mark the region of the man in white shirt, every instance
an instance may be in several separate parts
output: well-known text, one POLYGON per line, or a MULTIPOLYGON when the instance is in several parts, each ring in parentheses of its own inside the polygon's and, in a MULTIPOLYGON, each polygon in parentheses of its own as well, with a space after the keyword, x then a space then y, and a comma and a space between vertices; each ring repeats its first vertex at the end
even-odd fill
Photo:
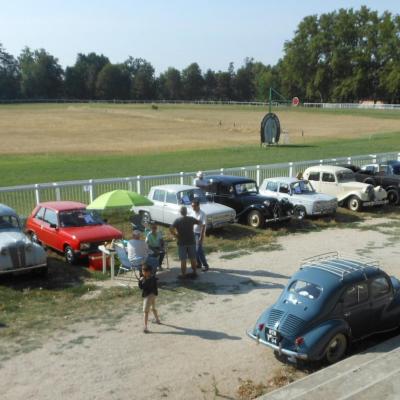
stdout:
POLYGON ((196 249, 197 267, 202 269, 203 273, 209 269, 209 266, 204 253, 203 246, 203 242, 205 235, 207 222, 207 218, 205 213, 200 208, 200 204, 199 200, 195 198, 192 202, 192 208, 194 212, 194 218, 200 221, 200 225, 194 225, 193 229, 195 237, 196 243, 196 249))
POLYGON ((207 182, 204 178, 203 172, 202 171, 198 171, 196 175, 196 177, 193 181, 193 185, 198 187, 204 191, 205 191, 207 186, 207 182))

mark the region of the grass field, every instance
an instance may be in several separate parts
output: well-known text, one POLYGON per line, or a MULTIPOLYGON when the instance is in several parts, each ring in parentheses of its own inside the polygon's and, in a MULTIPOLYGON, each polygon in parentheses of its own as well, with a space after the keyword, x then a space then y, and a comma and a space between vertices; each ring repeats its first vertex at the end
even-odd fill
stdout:
POLYGON ((259 147, 259 124, 266 110, 259 107, 207 105, 162 105, 155 111, 148 105, 58 105, 40 105, 0 105, 0 138, 2 145, 0 149, 0 186, 82 179, 158 174, 259 164, 335 157, 391 151, 398 151, 400 147, 400 112, 375 110, 341 110, 285 109, 281 108, 277 110, 283 128, 289 131, 290 145, 264 149, 259 147))

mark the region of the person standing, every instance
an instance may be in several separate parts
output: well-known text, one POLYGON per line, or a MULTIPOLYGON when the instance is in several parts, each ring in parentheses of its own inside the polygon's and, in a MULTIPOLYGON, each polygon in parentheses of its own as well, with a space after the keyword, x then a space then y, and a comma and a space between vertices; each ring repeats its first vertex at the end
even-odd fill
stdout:
POLYGON ((144 323, 144 327, 143 332, 148 334, 148 317, 150 309, 151 309, 154 315, 157 324, 161 324, 155 304, 158 294, 157 279, 152 273, 152 268, 144 263, 142 270, 142 275, 138 283, 139 287, 142 291, 143 303, 143 309, 144 317, 143 321, 144 323))
POLYGON ((196 175, 196 177, 193 181, 193 185, 199 187, 205 193, 208 183, 204 178, 204 175, 202 171, 198 171, 196 175))
POLYGON ((158 258, 159 268, 162 271, 162 263, 164 259, 165 253, 165 246, 162 232, 158 230, 158 226, 155 222, 151 222, 151 231, 147 233, 146 242, 149 248, 153 253, 154 256, 158 258))
POLYGON ((194 199, 192 202, 192 208, 194 212, 194 217, 201 222, 193 227, 194 230, 196 249, 197 267, 202 269, 203 273, 204 272, 209 270, 209 266, 204 252, 203 245, 206 229, 207 219, 206 214, 200 208, 200 203, 198 199, 194 199))
POLYGON ((183 205, 180 210, 181 217, 177 218, 174 222, 170 228, 171 233, 177 240, 179 257, 181 264, 181 277, 184 278, 186 277, 187 262, 188 257, 190 259, 191 265, 193 272, 192 276, 195 277, 197 276, 196 270, 197 266, 195 238, 193 229, 194 225, 200 224, 200 222, 196 219, 187 215, 187 208, 183 205))

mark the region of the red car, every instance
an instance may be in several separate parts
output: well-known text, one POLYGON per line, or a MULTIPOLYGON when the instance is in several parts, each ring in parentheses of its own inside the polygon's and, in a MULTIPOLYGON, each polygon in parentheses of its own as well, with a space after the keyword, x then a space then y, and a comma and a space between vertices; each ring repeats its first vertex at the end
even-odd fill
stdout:
POLYGON ((86 209, 86 205, 82 203, 70 201, 56 201, 39 203, 28 218, 26 224, 26 230, 33 241, 44 245, 64 254, 67 262, 71 264, 75 263, 79 258, 98 252, 98 246, 104 243, 104 242, 122 238, 122 233, 118 230, 102 221, 95 213, 86 209))

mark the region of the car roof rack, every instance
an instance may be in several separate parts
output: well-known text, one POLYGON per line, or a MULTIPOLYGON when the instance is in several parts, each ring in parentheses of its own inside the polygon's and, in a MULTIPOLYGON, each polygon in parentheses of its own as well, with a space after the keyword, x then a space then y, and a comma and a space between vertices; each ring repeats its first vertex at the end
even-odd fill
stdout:
POLYGON ((342 254, 340 257, 338 252, 334 251, 320 254, 312 257, 307 258, 302 260, 301 269, 308 267, 325 271, 337 276, 342 280, 346 276, 355 272, 361 272, 367 280, 367 276, 365 270, 367 267, 380 268, 378 261, 367 257, 355 255, 350 255, 342 254))

